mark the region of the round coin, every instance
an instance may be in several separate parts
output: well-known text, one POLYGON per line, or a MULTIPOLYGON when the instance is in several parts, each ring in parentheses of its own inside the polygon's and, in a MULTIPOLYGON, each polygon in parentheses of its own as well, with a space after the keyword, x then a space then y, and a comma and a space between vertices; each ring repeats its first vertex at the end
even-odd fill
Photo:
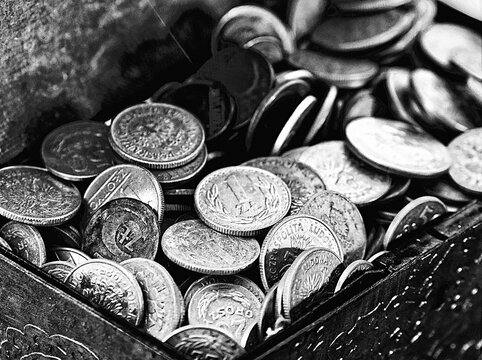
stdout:
POLYGON ((209 326, 196 326, 188 325, 180 328, 171 333, 165 340, 165 342, 181 353, 186 360, 235 360, 246 353, 242 346, 230 336, 223 331, 209 326))
POLYGON ((69 262, 63 261, 53 261, 43 264, 41 267, 41 269, 50 275, 62 282, 64 282, 67 277, 74 268, 74 265, 69 262))
POLYGON ((301 156, 303 152, 309 148, 309 146, 302 146, 304 147, 300 147, 289 150, 285 152, 282 156, 283 157, 284 157, 298 161, 301 156))
MULTIPOLYGON (((456 187, 451 180, 447 177, 443 177, 428 181, 423 184, 423 189, 427 195, 433 196, 438 198, 447 204, 448 203, 454 205, 462 205, 471 201, 474 198, 468 195, 467 195, 456 187)), ((454 163, 453 168, 455 165, 456 157, 451 153, 454 163)), ((477 175, 481 173, 478 171, 477 175)), ((449 149, 450 152, 450 146, 449 149)))
POLYGON ((473 50, 465 49, 457 49, 457 51, 452 54, 451 60, 455 67, 456 67, 466 74, 466 75, 471 76, 479 80, 482 80, 482 56, 481 51, 475 52, 473 50))
POLYGON ((0 228, 0 235, 7 243, 13 253, 39 267, 46 262, 46 249, 42 237, 36 228, 32 226, 14 221, 10 221, 0 228))
POLYGON ((250 236, 260 233, 280 220, 288 213, 291 203, 291 195, 288 187, 280 178, 267 171, 247 166, 237 166, 224 168, 213 172, 204 178, 196 188, 195 197, 195 208, 200 218, 210 227, 222 233, 243 236, 250 236))
POLYGON ((176 223, 167 229, 162 236, 161 244, 164 254, 172 261, 178 265, 189 270, 205 274, 220 275, 225 275, 238 273, 252 265, 259 258, 260 246, 256 239, 242 238, 236 236, 223 234, 216 231, 207 226, 200 220, 188 220, 176 223))
POLYGON ((391 172, 398 175, 411 177, 424 178, 436 177, 447 171, 451 164, 451 159, 446 147, 428 134, 407 123, 391 120, 367 117, 353 120, 345 128, 346 136, 350 150, 365 161, 379 169, 391 172))
POLYGON ((273 64, 277 63, 283 60, 285 56, 284 50, 281 42, 277 37, 273 36, 259 36, 245 42, 242 47, 246 49, 253 49, 259 52, 264 55, 269 62, 273 64))
POLYGON ((185 164, 193 160, 203 149, 205 137, 205 132, 199 120, 191 113, 179 107, 169 104, 154 103, 135 105, 123 111, 114 118, 110 130, 110 144, 119 156, 128 161, 140 164, 149 168, 160 169, 174 168, 185 164))
POLYGON ((90 257, 85 254, 81 251, 73 248, 63 247, 56 247, 49 249, 49 254, 48 252, 49 257, 49 261, 63 261, 68 262, 75 266, 77 266, 86 262, 91 259, 90 257))
POLYGON ((163 266, 151 260, 139 258, 134 258, 122 262, 121 265, 134 275, 142 290, 144 296, 145 308, 145 314, 143 322, 141 326, 152 336, 162 341, 169 333, 178 328, 181 323, 185 309, 182 294, 169 273, 163 266))
POLYGON ((318 192, 305 203, 301 208, 299 213, 313 216, 321 220, 328 225, 329 225, 341 243, 345 257, 344 262, 348 264, 358 259, 363 259, 366 249, 367 243, 367 239, 365 227, 362 216, 355 205, 341 194, 331 191, 326 190, 318 192))
POLYGON ((260 311, 260 315, 258 319, 258 327, 261 339, 265 339, 268 335, 268 331, 274 331, 276 319, 275 312, 275 301, 278 287, 278 283, 271 287, 267 293, 263 302, 262 303, 260 311))
POLYGON ((373 268, 373 265, 371 261, 368 261, 360 259, 349 264, 345 269, 338 280, 334 292, 336 293, 340 291, 345 285, 345 284, 349 283, 352 278, 360 274, 360 272, 364 272, 373 268))
POLYGON ((63 182, 55 178, 44 169, 28 166, 12 166, 0 169, 0 215, 9 219, 32 225, 49 226, 58 225, 66 222, 75 216, 79 209, 81 204, 81 196, 79 191, 75 186, 63 182))
POLYGON ((63 179, 73 181, 82 181, 90 179, 94 177, 107 168, 114 165, 114 155, 109 143, 108 138, 109 128, 102 123, 90 121, 76 121, 59 127, 48 134, 43 141, 41 151, 43 160, 46 168, 55 175, 63 179))
POLYGON ((97 210, 88 221, 84 233, 84 237, 81 248, 85 252, 93 257, 109 259, 119 262, 130 258, 139 257, 150 259, 154 259, 158 248, 160 233, 156 215, 152 209, 141 201, 129 198, 121 198, 110 201, 97 210))
POLYGON ((310 1, 296 0, 288 0, 288 23, 294 34, 295 38, 297 40, 311 33, 322 17, 329 3, 329 0, 314 0, 310 1))
POLYGON ((332 229, 324 222, 312 216, 299 214, 297 215, 288 216, 277 224, 269 231, 262 244, 259 263, 261 281, 266 291, 274 284, 279 281, 298 255, 304 250, 315 247, 324 248, 334 251, 340 259, 344 258, 343 248, 332 229))
POLYGON ((396 118, 407 122, 419 127, 419 125, 408 109, 410 101, 412 101, 411 96, 412 96, 410 87, 411 75, 410 71, 403 68, 392 67, 388 69, 385 76, 387 91, 389 96, 391 109, 396 118))
POLYGON ((117 263, 108 260, 100 259, 93 259, 77 266, 68 276, 65 281, 66 284, 85 297, 91 302, 103 308, 113 315, 123 319, 136 326, 140 325, 144 315, 144 301, 142 291, 135 277, 127 270, 117 263))

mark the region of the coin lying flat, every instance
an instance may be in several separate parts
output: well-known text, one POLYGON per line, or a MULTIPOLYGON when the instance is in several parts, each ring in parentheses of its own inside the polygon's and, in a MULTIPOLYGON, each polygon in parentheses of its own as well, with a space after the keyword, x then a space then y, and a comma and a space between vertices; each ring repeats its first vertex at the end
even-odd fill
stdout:
POLYGON ((112 147, 117 154, 124 159, 153 169, 164 169, 177 167, 192 161, 203 149, 205 137, 205 132, 199 120, 191 113, 179 107, 168 104, 153 103, 135 105, 123 111, 115 117, 111 125, 109 141, 112 147))
POLYGON ((0 246, 10 251, 12 251, 12 249, 8 243, 0 236, 0 246))
POLYGON ((77 266, 86 262, 91 259, 90 257, 81 251, 74 248, 62 247, 56 247, 49 249, 49 253, 48 253, 50 261, 63 261, 68 262, 75 266, 77 266))
POLYGON ((199 220, 186 220, 175 224, 170 227, 164 232, 161 242, 162 249, 165 255, 172 261, 180 266, 189 270, 206 274, 219 275, 225 275, 238 273, 252 265, 258 259, 260 248, 256 239, 242 238, 235 236, 222 234, 212 229, 199 220))
POLYGON ((260 263, 260 275, 263 286, 266 291, 273 285, 278 282, 297 256, 304 250, 314 247, 320 247, 332 250, 336 253, 339 258, 344 259, 343 248, 332 229, 324 222, 312 216, 299 214, 287 217, 274 226, 267 234, 262 244, 259 263, 260 263))
POLYGON ((299 161, 305 163, 313 168, 322 179, 327 189, 337 192, 345 196, 357 205, 365 205, 375 201, 381 197, 389 190, 391 182, 390 176, 386 174, 366 166, 350 154, 343 141, 328 141, 313 146, 308 149, 300 156, 299 161))
POLYGON ((171 333, 164 341, 174 348, 184 356, 186 360, 234 360, 245 354, 245 351, 239 343, 223 331, 210 326, 196 326, 189 325, 180 328, 171 333))
POLYGON ((383 245, 385 249, 395 240, 421 227, 441 215, 445 214, 447 212, 446 205, 437 198, 429 196, 424 196, 412 201, 399 211, 388 228, 383 241, 383 245))
POLYGON ((300 214, 304 214, 313 216, 321 220, 328 225, 329 225, 341 243, 345 257, 343 260, 348 264, 357 259, 363 259, 367 244, 366 232, 362 216, 354 204, 342 195, 332 191, 325 190, 318 192, 303 205, 300 210, 300 214))
POLYGON ((9 219, 32 225, 49 226, 65 223, 73 217, 79 209, 81 204, 81 198, 79 190, 75 186, 63 182, 50 175, 47 170, 35 167, 27 166, 13 166, 0 169, 0 215, 9 219))
POLYGON ((297 161, 284 157, 262 157, 249 160, 241 165, 255 167, 266 170, 276 175, 280 178, 287 184, 291 194, 292 201, 290 211, 291 214, 296 214, 304 203, 320 190, 324 190, 325 186, 323 182, 313 169, 306 165, 297 161))
POLYGON ((142 291, 135 277, 127 270, 120 265, 112 261, 101 259, 92 259, 76 267, 66 278, 65 283, 93 303, 98 305, 106 310, 113 315, 124 319, 130 323, 137 326, 140 325, 144 315, 144 301, 142 291))
POLYGON ((391 120, 372 118, 359 118, 349 123, 346 127, 346 137, 350 148, 355 154, 375 167, 398 175, 423 178, 436 177, 447 171, 451 164, 451 159, 446 147, 431 136, 407 123, 391 120))
POLYGON ((45 245, 41 236, 37 229, 32 226, 14 221, 10 221, 0 228, 0 235, 7 243, 13 253, 39 267, 46 262, 46 252, 45 245))
POLYGON ((74 268, 74 265, 69 262, 63 261, 54 261, 43 264, 41 267, 41 269, 60 281, 64 282, 67 277, 74 268))
POLYGON ((97 210, 88 221, 84 233, 84 238, 82 244, 82 250, 93 257, 109 259, 119 262, 130 258, 139 257, 150 259, 154 259, 158 248, 160 234, 156 215, 152 209, 141 201, 129 198, 121 198, 110 201, 97 210))
POLYGON ((368 261, 360 259, 349 264, 345 269, 338 280, 334 291, 335 293, 341 290, 350 280, 353 276, 357 275, 362 272, 372 269, 373 265, 371 261, 368 261))
POLYGON ((178 327, 181 323, 185 309, 182 294, 169 273, 163 266, 151 260, 139 258, 134 258, 122 262, 121 265, 134 275, 142 290, 144 296, 145 306, 145 314, 142 326, 149 334, 162 341, 167 335, 178 327))
POLYGON ((200 218, 210 227, 222 233, 243 236, 251 236, 259 233, 268 228, 283 218, 289 210, 291 203, 291 195, 288 187, 280 178, 267 171, 245 166, 237 166, 224 168, 213 172, 204 178, 196 188, 195 197, 195 208, 200 218))
POLYGON ((476 128, 468 131, 452 140, 448 147, 453 163, 449 170, 450 177, 464 190, 477 194, 482 194, 482 128, 476 128))
POLYGON ((241 286, 233 284, 223 283, 218 283, 205 286, 195 293, 191 300, 187 310, 189 324, 194 325, 211 325, 220 329, 232 336, 235 340, 240 342, 248 329, 252 323, 256 323, 260 313, 261 303, 253 293, 241 286))
POLYGON ((91 179, 107 168, 114 165, 114 156, 108 141, 108 135, 109 131, 108 127, 101 123, 90 121, 78 121, 63 125, 54 130, 46 136, 43 142, 41 151, 43 160, 47 169, 55 175, 65 180, 80 181, 91 179))

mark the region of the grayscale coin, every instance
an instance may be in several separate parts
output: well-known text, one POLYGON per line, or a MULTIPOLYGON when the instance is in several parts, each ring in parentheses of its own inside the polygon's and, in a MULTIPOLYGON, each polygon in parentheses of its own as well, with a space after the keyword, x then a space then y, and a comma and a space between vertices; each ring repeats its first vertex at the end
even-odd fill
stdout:
POLYGON ((9 219, 32 225, 49 226, 58 225, 66 222, 75 216, 79 209, 81 204, 81 196, 79 191, 75 186, 61 181, 52 176, 47 170, 41 168, 28 166, 13 166, 0 169, 0 215, 9 219))
POLYGON ((62 282, 64 282, 67 277, 74 268, 75 267, 72 263, 64 261, 53 261, 43 264, 41 267, 41 269, 50 275, 62 282))
MULTIPOLYGON (((430 180, 423 183, 423 189, 427 195, 433 196, 438 198, 443 201, 447 206, 447 203, 455 205, 455 204, 462 205, 470 202, 473 198, 457 188, 455 184, 447 177, 443 177, 431 180, 430 180)), ((452 156, 455 162, 456 157, 453 154, 452 156)), ((452 169, 453 167, 456 165, 452 165, 452 169)), ((449 149, 450 152, 450 146, 449 149)))
POLYGON ((397 118, 397 119, 405 121, 418 127, 419 125, 409 111, 409 104, 411 100, 410 78, 411 74, 409 70, 402 68, 393 67, 388 69, 385 76, 387 90, 390 100, 390 106, 392 111, 397 118))
POLYGON ((144 316, 144 301, 142 291, 134 275, 115 262, 103 259, 92 259, 76 267, 68 276, 65 281, 67 285, 85 297, 91 302, 105 309, 114 316, 121 318, 136 326, 140 325, 144 316))
POLYGON ((240 344, 244 349, 248 351, 252 349, 260 342, 258 324, 254 323, 249 326, 240 342, 240 344))
POLYGON ((176 223, 167 229, 162 236, 161 244, 164 254, 172 261, 182 267, 192 271, 206 274, 219 275, 225 275, 238 273, 252 265, 259 258, 260 246, 256 239, 252 238, 243 238, 231 235, 222 234, 212 229, 206 225, 200 220, 188 220, 176 223))
POLYGON ((336 86, 330 86, 330 87, 315 119, 304 139, 303 144, 312 144, 315 140, 318 135, 319 137, 328 125, 328 121, 335 108, 335 104, 338 96, 338 90, 336 86))
POLYGON ((308 149, 310 147, 308 146, 302 146, 304 147, 300 147, 289 150, 285 152, 282 156, 283 157, 289 158, 295 160, 295 161, 299 161, 300 158, 304 151, 308 149))
POLYGON ((241 47, 248 49, 252 49, 257 51, 263 55, 270 63, 274 64, 284 60, 285 54, 281 41, 277 37, 268 35, 269 36, 259 36, 245 42, 241 47))
POLYGON ((82 250, 91 256, 97 258, 103 258, 113 260, 119 262, 132 258, 139 257, 150 259, 154 259, 158 249, 160 233, 157 217, 153 210, 149 206, 138 200, 127 198, 121 198, 110 201, 97 210, 88 221, 84 233, 84 238, 82 244, 82 250))
POLYGON ((194 115, 187 111, 174 105, 157 103, 135 105, 123 111, 115 117, 112 123, 109 139, 112 147, 117 154, 124 159, 154 169, 164 169, 177 167, 185 164, 195 159, 198 154, 202 151, 205 139, 205 133, 201 123, 194 115))
POLYGON ((144 296, 145 310, 145 314, 144 319, 141 325, 150 335, 162 341, 167 335, 180 326, 185 309, 182 294, 169 273, 163 266, 151 260, 139 258, 134 258, 122 262, 121 265, 128 270, 134 275, 142 290, 144 296))
POLYGON ((280 178, 267 171, 247 166, 237 166, 224 168, 213 172, 204 178, 196 188, 195 197, 195 203, 196 211, 201 219, 210 227, 222 233, 243 236, 251 236, 259 233, 270 227, 280 220, 288 213, 291 203, 291 195, 288 187, 280 178))
POLYGON ((14 221, 10 221, 0 228, 0 235, 7 243, 13 253, 39 267, 46 262, 46 250, 44 242, 40 234, 36 228, 32 226, 14 221))
POLYGON ((67 224, 51 227, 41 227, 38 229, 44 240, 46 247, 55 247, 64 246, 69 247, 76 248, 80 249, 81 243, 81 234, 73 225, 67 224))
POLYGON ((287 15, 288 22, 297 40, 311 33, 322 17, 329 3, 329 0, 314 0, 310 1, 298 0, 290 0, 288 3, 288 17, 287 15))
POLYGON ((8 243, 0 236, 0 246, 7 250, 12 251, 12 249, 8 243))
POLYGON ((108 140, 109 128, 102 123, 90 121, 78 121, 63 125, 49 133, 43 142, 41 151, 43 160, 46 167, 53 174, 63 179, 73 181, 83 181, 93 178, 107 168, 111 166, 115 165, 113 152, 108 140))
POLYGON ((472 49, 457 49, 452 55, 451 62, 466 75, 471 76, 479 80, 482 80, 482 57, 480 51, 475 51, 472 49))
POLYGON ((48 258, 52 260, 48 261, 63 261, 68 262, 76 266, 86 262, 91 259, 90 257, 81 251, 74 248, 62 247, 56 247, 49 249, 48 258))
POLYGON ((383 250, 374 254, 370 257, 369 257, 367 261, 373 263, 376 261, 379 261, 380 258, 390 253, 390 251, 384 250, 383 250))
POLYGON ((373 268, 372 262, 360 259, 354 261, 347 266, 341 275, 336 284, 334 292, 339 292, 350 280, 354 276, 356 276, 365 271, 370 270, 373 268))
POLYGON ((275 311, 275 301, 278 287, 278 283, 277 283, 271 287, 267 293, 263 302, 262 303, 260 311, 260 315, 258 319, 258 327, 260 336, 263 341, 268 335, 268 332, 274 331, 275 324, 276 320, 275 311))

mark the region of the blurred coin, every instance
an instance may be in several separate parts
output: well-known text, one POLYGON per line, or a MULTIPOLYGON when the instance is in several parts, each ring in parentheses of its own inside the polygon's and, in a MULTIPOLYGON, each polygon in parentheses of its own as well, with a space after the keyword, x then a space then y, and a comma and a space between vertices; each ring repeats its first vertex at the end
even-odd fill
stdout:
POLYGON ((81 234, 73 225, 65 224, 60 226, 50 227, 42 227, 38 229, 43 238, 47 247, 58 246, 63 246, 75 248, 80 248, 81 240, 81 234))
POLYGON ((372 262, 361 260, 356 260, 349 264, 345 269, 338 280, 334 291, 335 293, 339 292, 342 288, 348 284, 353 277, 357 276, 361 273, 373 268, 372 262))
POLYGON ((305 36, 310 34, 319 22, 323 15, 328 5, 328 0, 313 0, 309 1, 301 0, 289 0, 288 3, 288 16, 287 14, 288 23, 294 34, 295 39, 299 40, 305 36))
POLYGON ((480 2, 463 1, 463 2, 456 0, 438 0, 442 3, 466 15, 476 19, 482 22, 482 8, 480 2))
POLYGON ((68 276, 65 281, 66 284, 85 297, 91 302, 103 308, 114 316, 121 318, 136 326, 140 325, 144 315, 144 301, 142 291, 134 276, 120 265, 108 260, 100 259, 93 259, 77 266, 68 276))
POLYGON ((10 221, 0 228, 0 235, 7 243, 13 253, 39 267, 46 262, 46 249, 42 237, 36 228, 32 226, 14 221, 10 221))
POLYGON ((192 205, 188 204, 167 203, 166 203, 165 206, 166 215, 167 213, 178 212, 190 212, 194 211, 194 207, 192 205))
POLYGON ((367 250, 365 254, 365 258, 370 258, 376 253, 382 250, 383 250, 383 242, 386 232, 385 227, 379 223, 372 228, 372 230, 368 237, 367 244, 368 242, 367 250))
POLYGON ((410 84, 411 78, 411 74, 409 70, 403 68, 391 67, 386 71, 386 86, 390 101, 390 108, 397 119, 407 122, 418 127, 420 126, 409 111, 409 104, 412 100, 412 96, 410 84))
POLYGON ((178 222, 167 229, 162 236, 161 244, 164 254, 173 262, 182 267, 192 271, 206 274, 219 275, 225 275, 238 273, 252 265, 258 259, 260 248, 256 239, 248 238, 242 238, 235 236, 222 234, 210 228, 199 220, 186 220, 188 221, 178 222))
POLYGON ((468 131, 458 136, 448 145, 448 149, 453 161, 452 165, 449 170, 450 177, 463 189, 472 193, 478 194, 482 194, 482 128, 477 128, 468 131))
MULTIPOLYGON (((428 195, 437 197, 445 203, 458 204, 464 204, 471 201, 473 198, 467 195, 453 185, 452 184, 449 178, 442 177, 436 179, 427 181, 423 183, 423 189, 428 195)), ((456 157, 451 154, 455 162, 456 157)), ((477 174, 481 174, 480 170, 477 174)), ((451 151, 450 148, 449 146, 449 151, 451 151)))
POLYGON ((451 163, 450 156, 446 147, 431 136, 407 123, 397 121, 367 117, 353 120, 346 127, 346 136, 349 147, 355 154, 378 169, 389 171, 395 174, 404 176, 425 178, 436 177, 447 171, 451 163))
POLYGON ((322 136, 323 130, 327 127, 327 123, 329 118, 332 114, 335 108, 335 105, 338 94, 337 86, 330 86, 326 96, 307 134, 304 139, 303 144, 307 145, 313 143, 318 136, 322 136))
POLYGON ((366 232, 362 216, 355 205, 342 195, 332 191, 325 190, 321 190, 309 199, 300 209, 300 214, 310 215, 322 220, 325 224, 329 225, 342 245, 344 256, 341 260, 348 264, 357 259, 363 259, 367 244, 366 232))
POLYGON ((127 160, 153 169, 164 169, 177 167, 192 161, 203 149, 205 137, 205 132, 199 120, 191 113, 177 106, 167 104, 154 103, 135 105, 119 113, 111 124, 109 142, 118 155, 127 160))
POLYGON ((286 158, 293 159, 294 161, 298 161, 301 156, 305 150, 306 150, 310 147, 308 146, 302 146, 304 147, 295 148, 287 151, 281 156, 286 158))
POLYGON ((470 77, 469 77, 466 84, 465 89, 466 91, 472 99, 476 101, 477 105, 482 108, 482 81, 480 81, 474 78, 470 77))
POLYGON ((479 80, 482 80, 482 50, 475 51, 468 49, 456 49, 458 50, 452 54, 451 60, 452 64, 462 72, 479 80))
POLYGON ((190 325, 181 327, 170 334, 164 341, 182 354, 186 360, 233 360, 238 358, 246 353, 239 343, 223 331, 210 326, 194 326, 190 325))
POLYGON ((279 62, 283 60, 285 56, 284 50, 281 42, 277 37, 273 36, 259 36, 249 40, 242 45, 243 48, 255 50, 259 52, 265 56, 269 62, 274 64, 279 62))
POLYGON ((388 254, 390 254, 390 251, 384 250, 382 250, 372 255, 367 261, 373 264, 373 263, 378 262, 380 258, 388 254))
POLYGON ((388 192, 381 198, 375 203, 378 205, 387 204, 399 198, 407 192, 411 184, 411 179, 402 177, 392 176, 392 183, 390 188, 388 192))
POLYGON ((27 166, 12 166, 0 169, 0 215, 9 219, 32 225, 51 226, 64 223, 73 218, 79 209, 81 204, 81 198, 79 190, 73 185, 60 181, 49 174, 47 170, 35 167, 27 166))
POLYGON ((73 248, 65 247, 55 247, 49 250, 48 258, 50 262, 55 261, 63 261, 68 262, 75 266, 79 265, 86 262, 91 259, 90 257, 81 251, 73 248))
POLYGON ((12 249, 8 243, 0 236, 0 246, 10 251, 12 251, 12 249))
POLYGON ((295 80, 303 80, 309 84, 313 83, 316 81, 316 77, 309 71, 304 69, 300 69, 296 70, 290 70, 279 73, 276 74, 276 87, 290 81, 295 80))
POLYGON ((60 126, 48 134, 43 141, 41 151, 43 160, 46 168, 55 175, 63 179, 73 181, 81 181, 91 179, 107 168, 114 165, 113 153, 108 140, 109 128, 101 123, 90 121, 77 121, 60 126))
POLYGON ((267 337, 267 333, 269 330, 273 331, 276 319, 274 305, 275 307, 275 300, 277 292, 278 284, 275 284, 269 289, 261 306, 260 313, 257 324, 261 339, 263 340, 267 337))
POLYGON ((132 258, 139 257, 150 259, 154 259, 159 245, 159 227, 156 214, 149 206, 138 200, 127 198, 118 198, 105 204, 94 213, 88 221, 84 232, 84 236, 81 249, 92 257, 109 259, 118 262, 132 258))
POLYGON ((43 264, 41 267, 41 269, 50 275, 62 282, 64 282, 67 277, 74 268, 74 266, 72 263, 64 261, 53 261, 43 264))
POLYGON ((365 205, 375 201, 381 197, 389 190, 391 182, 390 176, 365 166, 349 153, 343 141, 329 141, 315 145, 304 151, 300 157, 299 161, 305 163, 313 168, 322 179, 327 189, 340 193, 356 204, 359 205, 365 205))
POLYGON ((195 199, 196 211, 201 219, 210 227, 222 233, 240 236, 250 236, 258 234, 273 225, 280 220, 288 213, 291 203, 291 195, 288 187, 280 178, 267 171, 245 166, 237 166, 224 168, 211 173, 202 180, 196 188, 195 199))
POLYGON ((145 102, 150 103, 163 102, 159 100, 168 94, 182 85, 181 83, 177 82, 168 82, 163 85, 145 102))
POLYGON ((321 179, 313 169, 306 165, 297 161, 288 158, 278 157, 263 157, 251 159, 241 165, 255 167, 266 170, 280 177, 287 185, 291 194, 291 203, 290 214, 296 214, 303 205, 317 192, 325 189, 325 185, 321 179))
POLYGON ((303 250, 315 247, 320 247, 332 250, 336 253, 339 258, 343 259, 344 255, 342 246, 331 227, 326 223, 312 216, 299 214, 287 217, 275 225, 267 234, 262 244, 259 262, 261 280, 265 290, 267 290, 274 284, 281 279, 286 270, 290 267, 294 260, 303 250))
POLYGON ((380 102, 374 95, 371 90, 360 90, 349 98, 343 103, 342 115, 343 119, 343 129, 347 123, 353 119, 361 117, 373 116, 377 116, 379 112, 380 102))
POLYGON ((169 273, 163 266, 151 260, 139 258, 133 258, 122 262, 121 265, 134 275, 142 290, 144 296, 145 310, 145 315, 141 327, 154 337, 162 341, 171 332, 180 326, 185 309, 182 294, 169 273))
POLYGON ((383 241, 384 250, 388 248, 390 243, 399 238, 413 231, 418 229, 439 216, 447 212, 446 207, 437 197, 425 196, 412 201, 402 209, 400 211, 396 216, 388 228, 383 241))
POLYGON ((260 313, 261 303, 254 294, 242 286, 228 283, 219 283, 205 286, 195 293, 191 300, 187 310, 189 324, 194 325, 212 325, 231 335, 236 341, 241 341, 244 335, 252 323, 256 323, 260 313))
POLYGON ((347 12, 373 12, 386 10, 390 10, 406 4, 412 3, 413 0, 349 0, 334 0, 333 2, 336 7, 341 10, 347 12))

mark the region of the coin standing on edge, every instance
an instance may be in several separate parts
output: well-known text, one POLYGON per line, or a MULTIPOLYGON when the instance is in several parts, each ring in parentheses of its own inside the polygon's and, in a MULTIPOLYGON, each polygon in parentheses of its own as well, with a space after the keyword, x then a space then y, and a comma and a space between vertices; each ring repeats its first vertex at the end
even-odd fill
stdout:
POLYGON ((63 261, 68 262, 75 266, 77 266, 92 259, 87 255, 81 251, 74 248, 64 247, 55 247, 50 249, 47 257, 52 259, 48 261, 63 261))
POLYGON ((65 261, 53 261, 43 264, 41 267, 41 269, 50 275, 62 282, 64 282, 67 277, 74 268, 75 267, 72 263, 65 261))
POLYGON ((0 236, 0 246, 10 251, 12 251, 12 249, 8 243, 0 236))
POLYGON ((345 269, 338 280, 335 288, 334 293, 339 292, 349 281, 353 276, 365 271, 370 270, 374 267, 371 261, 361 260, 363 259, 358 259, 349 264, 345 269))
POLYGON ((46 250, 44 242, 38 230, 32 226, 14 221, 10 221, 0 228, 0 236, 9 246, 13 253, 39 267, 43 265, 46 261, 46 250))

